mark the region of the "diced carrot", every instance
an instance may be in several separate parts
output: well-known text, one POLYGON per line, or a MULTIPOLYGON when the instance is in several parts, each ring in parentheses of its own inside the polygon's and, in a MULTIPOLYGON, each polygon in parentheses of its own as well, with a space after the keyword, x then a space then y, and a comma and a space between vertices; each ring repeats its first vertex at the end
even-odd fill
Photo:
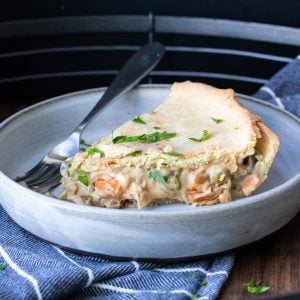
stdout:
POLYGON ((192 202, 195 202, 208 201, 216 199, 221 193, 223 191, 220 189, 218 190, 213 192, 207 195, 203 196, 200 195, 198 191, 188 191, 187 193, 190 198, 191 198, 192 202))
POLYGON ((203 184, 205 180, 204 176, 200 174, 196 174, 194 178, 194 182, 192 186, 191 185, 191 190, 197 190, 197 187, 202 184, 203 184))
MULTIPOLYGON (((114 159, 106 158, 100 158, 101 165, 102 164, 105 166, 109 166, 115 164, 115 160, 114 159)), ((99 161, 99 158, 98 159, 99 161)))
POLYGON ((120 184, 117 180, 113 178, 109 179, 98 178, 95 183, 96 189, 100 191, 103 191, 109 194, 114 195, 119 194, 122 190, 122 188, 120 184))
POLYGON ((243 193, 247 196, 251 194, 257 187, 259 183, 259 179, 258 177, 254 175, 249 175, 242 183, 242 189, 243 193))

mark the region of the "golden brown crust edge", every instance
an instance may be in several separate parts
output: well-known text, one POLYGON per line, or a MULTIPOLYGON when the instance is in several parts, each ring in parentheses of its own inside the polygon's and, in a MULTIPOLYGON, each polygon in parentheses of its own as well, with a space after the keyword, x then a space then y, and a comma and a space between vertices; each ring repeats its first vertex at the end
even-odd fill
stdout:
POLYGON ((258 122, 257 125, 260 130, 261 137, 257 140, 256 147, 257 151, 262 155, 262 163, 260 171, 260 175, 261 183, 263 182, 266 177, 266 176, 278 150, 280 144, 279 139, 276 134, 271 131, 268 127, 261 122, 258 122))

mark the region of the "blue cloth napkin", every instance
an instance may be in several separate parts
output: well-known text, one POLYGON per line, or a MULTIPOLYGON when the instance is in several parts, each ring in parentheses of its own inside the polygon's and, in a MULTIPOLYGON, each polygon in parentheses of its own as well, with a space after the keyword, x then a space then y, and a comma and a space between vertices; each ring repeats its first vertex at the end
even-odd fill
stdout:
POLYGON ((283 109, 285 109, 300 118, 300 54, 298 57, 282 69, 275 75, 271 78, 267 84, 259 89, 259 90, 254 96, 258 98, 266 101, 276 105, 283 109))
MULTIPOLYGON (((0 299, 56 299, 60 298, 75 299, 136 299, 194 299, 211 300, 216 298, 233 265, 234 259, 234 254, 223 255, 199 260, 195 262, 170 264, 142 263, 134 261, 124 262, 117 262, 90 256, 79 255, 64 250, 36 238, 13 222, 0 206, 0 270, 0 295, 0 299)), ((300 60, 296 59, 273 77, 268 83, 257 92, 256 96, 286 109, 299 116, 300 112, 300 60)))

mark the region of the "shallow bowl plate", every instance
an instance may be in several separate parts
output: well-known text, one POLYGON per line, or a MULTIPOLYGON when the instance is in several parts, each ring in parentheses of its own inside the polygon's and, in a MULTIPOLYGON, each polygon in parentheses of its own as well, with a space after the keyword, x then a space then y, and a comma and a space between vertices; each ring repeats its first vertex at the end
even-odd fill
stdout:
MULTIPOLYGON (((21 174, 37 163, 51 148, 65 138, 79 123, 103 93, 104 89, 93 89, 65 95, 39 103, 12 116, 0 125, 0 200, 2 205, 13 220, 28 231, 43 239, 68 248, 112 257, 148 259, 178 259, 212 254, 226 251, 256 241, 277 230, 291 220, 300 211, 300 159, 299 155, 300 135, 300 124, 297 118, 273 106, 243 95, 237 95, 241 102, 248 108, 259 115, 263 120, 280 138, 281 144, 268 178, 255 195, 225 204, 195 208, 182 204, 148 207, 141 210, 131 208, 118 210, 78 205, 48 197, 23 187, 13 181, 16 176, 21 174)), ((169 85, 142 85, 121 97, 95 120, 86 130, 83 137, 89 143, 95 141, 123 123, 144 112, 151 111, 167 96, 169 85)))

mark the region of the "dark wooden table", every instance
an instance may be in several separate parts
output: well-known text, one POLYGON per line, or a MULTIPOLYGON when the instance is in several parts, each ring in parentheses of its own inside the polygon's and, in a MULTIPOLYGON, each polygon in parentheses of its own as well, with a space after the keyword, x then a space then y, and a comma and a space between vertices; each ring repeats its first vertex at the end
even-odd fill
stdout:
POLYGON ((237 252, 236 261, 229 278, 222 290, 218 300, 236 300, 258 298, 257 296, 250 296, 241 285, 252 279, 257 280, 261 280, 266 286, 270 286, 270 290, 263 295, 278 295, 293 292, 300 291, 300 214, 298 214, 289 224, 270 236, 237 252))

